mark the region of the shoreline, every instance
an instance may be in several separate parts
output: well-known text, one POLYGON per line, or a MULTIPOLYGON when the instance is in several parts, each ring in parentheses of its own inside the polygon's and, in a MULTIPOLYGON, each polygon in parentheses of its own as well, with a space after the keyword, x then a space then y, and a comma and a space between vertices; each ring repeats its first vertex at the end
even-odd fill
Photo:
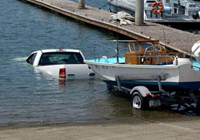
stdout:
POLYGON ((140 117, 136 118, 130 118, 132 117, 126 118, 113 119, 97 120, 83 121, 65 122, 53 122, 49 123, 39 122, 38 123, 34 122, 23 123, 11 125, 4 125, 0 126, 0 132, 1 130, 16 129, 20 129, 45 127, 60 127, 83 126, 102 125, 121 125, 132 124, 137 125, 151 123, 175 123, 182 122, 199 121, 200 123, 200 119, 199 116, 188 116, 182 115, 182 117, 181 118, 177 118, 181 116, 178 116, 174 118, 160 118, 152 119, 140 117))
POLYGON ((151 140, 162 139, 169 140, 167 139, 174 140, 179 140, 189 139, 191 140, 200 138, 200 119, 193 119, 187 118, 189 119, 178 121, 171 121, 149 122, 145 121, 140 123, 120 123, 122 122, 114 123, 102 123, 102 122, 94 124, 88 124, 64 125, 44 126, 34 127, 18 128, 6 129, 0 130, 0 139, 3 140, 24 140, 22 139, 31 140, 39 139, 44 140, 73 140, 77 140, 81 139, 86 140, 122 140, 120 139, 127 140, 131 139, 138 140, 151 140))

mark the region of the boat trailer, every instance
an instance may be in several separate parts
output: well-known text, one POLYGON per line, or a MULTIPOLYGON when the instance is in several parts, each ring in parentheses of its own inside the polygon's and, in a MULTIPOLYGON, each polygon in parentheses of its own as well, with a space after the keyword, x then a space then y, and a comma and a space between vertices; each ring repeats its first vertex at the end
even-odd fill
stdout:
POLYGON ((196 96, 193 91, 169 92, 165 91, 162 87, 162 80, 166 80, 168 74, 162 74, 156 75, 158 74, 154 74, 150 75, 123 75, 115 76, 115 80, 117 84, 116 86, 112 86, 112 90, 126 93, 131 96, 131 103, 134 108, 142 110, 163 106, 174 107, 176 107, 177 112, 183 108, 189 110, 193 110, 196 112, 200 106, 200 97, 196 96), (156 91, 150 91, 147 87, 143 86, 137 86, 132 88, 132 89, 121 86, 121 80, 141 80, 139 81, 146 80, 150 80, 148 81, 156 80, 158 85, 158 90, 156 91))

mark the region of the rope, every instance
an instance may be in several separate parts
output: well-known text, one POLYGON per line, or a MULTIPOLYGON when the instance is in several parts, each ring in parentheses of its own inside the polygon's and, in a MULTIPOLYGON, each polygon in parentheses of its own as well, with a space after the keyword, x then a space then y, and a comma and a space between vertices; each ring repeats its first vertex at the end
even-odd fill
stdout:
POLYGON ((109 11, 110 9, 110 4, 109 3, 114 0, 111 0, 109 1, 101 7, 100 6, 99 10, 108 5, 109 5, 109 11))

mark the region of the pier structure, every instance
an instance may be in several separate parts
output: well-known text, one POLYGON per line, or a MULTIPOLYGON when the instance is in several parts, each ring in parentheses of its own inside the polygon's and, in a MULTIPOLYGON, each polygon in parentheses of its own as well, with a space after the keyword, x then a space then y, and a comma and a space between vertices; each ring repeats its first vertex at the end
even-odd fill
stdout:
POLYGON ((144 0, 136 0, 135 3, 136 4, 135 9, 135 24, 141 26, 139 25, 144 25, 144 0))
POLYGON ((145 21, 145 26, 139 26, 135 24, 119 26, 119 23, 111 23, 109 17, 114 14, 108 11, 93 7, 85 5, 85 8, 83 9, 78 8, 78 3, 67 0, 20 0, 37 5, 56 12, 71 18, 102 28, 122 34, 131 38, 139 40, 154 39, 160 40, 160 43, 168 48, 182 53, 188 55, 190 55, 190 51, 193 44, 200 40, 200 35, 199 35, 176 29, 163 25, 145 21))

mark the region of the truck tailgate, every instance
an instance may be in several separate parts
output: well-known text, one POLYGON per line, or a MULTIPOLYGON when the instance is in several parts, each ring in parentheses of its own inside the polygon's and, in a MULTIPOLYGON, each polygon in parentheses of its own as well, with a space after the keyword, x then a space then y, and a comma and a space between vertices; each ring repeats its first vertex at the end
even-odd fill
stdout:
POLYGON ((62 65, 64 64, 60 65, 54 65, 42 66, 38 66, 37 69, 50 75, 56 78, 59 78, 59 73, 60 69, 65 68, 66 74, 66 79, 89 79, 93 77, 94 77, 94 73, 90 68, 89 70, 88 65, 84 64, 72 64, 64 65, 66 64, 62 65))

